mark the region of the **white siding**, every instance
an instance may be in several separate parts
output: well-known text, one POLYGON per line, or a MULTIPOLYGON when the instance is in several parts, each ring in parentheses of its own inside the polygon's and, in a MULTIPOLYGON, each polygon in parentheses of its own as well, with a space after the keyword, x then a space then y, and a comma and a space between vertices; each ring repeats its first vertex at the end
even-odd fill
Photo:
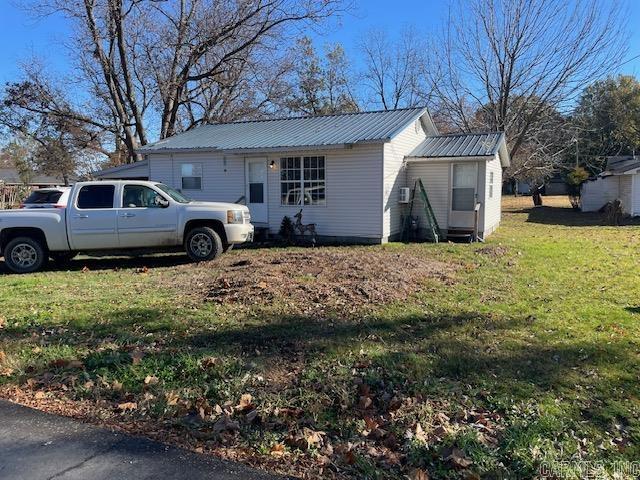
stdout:
POLYGON ((619 198, 622 204, 623 212, 630 214, 632 210, 633 205, 632 196, 632 183, 633 175, 622 175, 617 178, 619 178, 619 198))
MULTIPOLYGON (((326 193, 326 206, 303 206, 303 223, 317 223, 317 232, 320 236, 361 238, 370 241, 381 241, 382 237, 382 144, 360 145, 349 149, 323 150, 263 154, 257 153, 250 157, 264 157, 274 161, 278 168, 268 170, 267 194, 269 226, 271 232, 278 233, 282 218, 286 215, 292 218, 299 210, 299 206, 281 206, 279 159, 284 156, 325 155, 326 193)), ((184 190, 185 195, 197 200, 235 202, 245 194, 245 156, 224 156, 202 153, 182 153, 171 155, 149 154, 150 180, 163 182, 177 189, 181 189, 181 164, 186 163, 201 163, 203 168, 202 191, 184 190)))
POLYGON ((389 142, 384 145, 384 180, 382 212, 383 216, 383 234, 385 238, 399 235, 402 229, 401 206, 398 202, 399 188, 404 187, 410 187, 414 185, 407 183, 406 169, 404 167, 404 159, 426 136, 421 122, 418 120, 406 128, 389 142))
MULTIPOLYGON (((421 178, 424 185, 430 202, 441 230, 447 231, 448 225, 449 206, 450 192, 450 178, 451 162, 441 162, 426 161, 422 162, 412 162, 408 164, 407 178, 412 188, 417 178, 421 178)), ((427 225, 422 202, 415 202, 413 215, 419 214, 419 223, 420 227, 427 225)))
POLYGON ((207 153, 182 153, 170 155, 149 155, 150 175, 150 180, 163 182, 177 189, 181 189, 182 164, 189 163, 202 164, 202 190, 184 190, 185 195, 195 200, 208 201, 234 202, 244 195, 244 157, 225 157, 219 154, 207 153))
POLYGON ((582 187, 581 197, 582 211, 587 212, 597 211, 601 208, 608 202, 619 198, 619 176, 607 176, 609 177, 599 178, 594 181, 585 182, 582 187))
POLYGON ((633 208, 632 215, 636 215, 636 216, 640 215, 640 173, 633 174, 633 197, 632 202, 633 208))
POLYGON ((498 154, 492 160, 485 163, 485 168, 482 168, 482 163, 479 171, 484 172, 484 176, 480 177, 481 183, 480 192, 483 205, 480 221, 479 230, 485 237, 497 229, 501 219, 501 198, 502 176, 502 167, 498 154), (491 198, 489 196, 491 171, 493 174, 493 194, 491 198), (482 185, 482 179, 484 179, 484 189, 482 185))
MULTIPOLYGON (((280 156, 325 155, 326 195, 326 206, 303 206, 303 223, 315 223, 318 235, 332 237, 352 237, 372 239, 381 242, 382 234, 381 190, 382 186, 382 157, 383 147, 379 144, 354 146, 350 149, 307 151, 268 155, 269 161, 274 160, 279 167, 280 156)), ((282 206, 280 195, 280 172, 278 168, 269 171, 268 179, 269 225, 271 231, 276 233, 279 229, 282 220, 285 215, 292 218, 300 210, 301 206, 282 206)))

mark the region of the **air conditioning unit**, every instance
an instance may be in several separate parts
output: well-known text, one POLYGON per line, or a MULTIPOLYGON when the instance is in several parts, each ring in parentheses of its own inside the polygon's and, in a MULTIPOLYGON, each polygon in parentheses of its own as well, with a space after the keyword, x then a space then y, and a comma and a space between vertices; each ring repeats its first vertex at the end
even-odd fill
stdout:
POLYGON ((410 202, 410 188, 406 187, 401 187, 399 190, 399 195, 398 202, 402 204, 406 204, 410 202))

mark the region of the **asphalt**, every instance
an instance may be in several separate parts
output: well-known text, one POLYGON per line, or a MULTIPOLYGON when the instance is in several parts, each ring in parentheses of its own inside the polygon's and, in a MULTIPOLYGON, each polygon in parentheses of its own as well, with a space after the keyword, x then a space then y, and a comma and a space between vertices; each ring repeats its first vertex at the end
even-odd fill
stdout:
POLYGON ((226 480, 275 480, 280 478, 240 465, 161 444, 150 440, 113 432, 66 418, 52 415, 0 400, 0 480, 86 480, 136 480, 153 479, 198 480, 203 479, 226 480))

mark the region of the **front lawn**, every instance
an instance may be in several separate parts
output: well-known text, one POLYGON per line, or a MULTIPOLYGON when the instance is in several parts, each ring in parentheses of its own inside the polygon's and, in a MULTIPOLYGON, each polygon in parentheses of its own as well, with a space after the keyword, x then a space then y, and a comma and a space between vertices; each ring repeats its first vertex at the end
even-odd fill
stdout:
POLYGON ((615 228, 600 225, 600 215, 573 213, 564 198, 545 199, 550 206, 531 210, 529 198, 506 198, 502 227, 484 244, 391 244, 380 247, 344 247, 235 250, 216 264, 192 265, 184 257, 168 255, 142 259, 77 259, 67 271, 51 270, 28 276, 9 275, 0 265, 0 396, 43 409, 134 432, 283 473, 309 478, 415 478, 523 478, 534 478, 541 467, 554 469, 565 478, 585 478, 584 467, 600 462, 610 472, 623 470, 620 478, 635 478, 635 472, 623 471, 640 458, 640 223, 615 228))

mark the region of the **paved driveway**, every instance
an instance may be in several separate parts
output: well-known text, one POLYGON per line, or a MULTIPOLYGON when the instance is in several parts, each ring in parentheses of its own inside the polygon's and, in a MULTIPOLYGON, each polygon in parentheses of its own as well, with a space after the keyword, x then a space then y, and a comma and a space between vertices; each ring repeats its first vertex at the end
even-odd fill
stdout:
POLYGON ((174 479, 195 480, 205 479, 222 480, 274 480, 278 478, 240 465, 193 453, 149 440, 112 432, 65 418, 47 414, 0 400, 0 479, 5 480, 69 480, 73 479, 114 480, 174 479))

